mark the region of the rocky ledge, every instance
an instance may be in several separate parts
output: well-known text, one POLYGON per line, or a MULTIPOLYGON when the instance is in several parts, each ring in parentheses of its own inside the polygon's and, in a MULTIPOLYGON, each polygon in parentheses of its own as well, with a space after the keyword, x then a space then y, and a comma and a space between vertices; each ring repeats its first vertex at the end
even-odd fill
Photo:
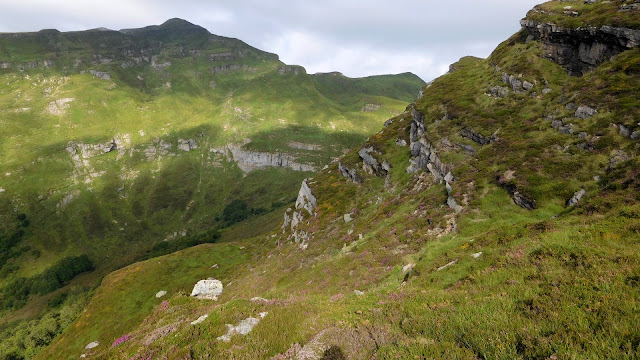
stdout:
POLYGON ((529 32, 528 40, 540 41, 544 55, 566 68, 570 75, 580 76, 620 53, 626 50, 640 46, 640 30, 612 26, 567 28, 550 23, 541 23, 527 19, 522 19, 521 26, 529 32))

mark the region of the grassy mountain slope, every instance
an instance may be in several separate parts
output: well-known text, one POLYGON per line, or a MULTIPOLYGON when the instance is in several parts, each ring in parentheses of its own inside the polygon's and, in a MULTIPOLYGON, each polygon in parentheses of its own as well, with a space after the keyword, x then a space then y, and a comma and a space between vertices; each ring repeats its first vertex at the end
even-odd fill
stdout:
MULTIPOLYGON (((424 95, 361 147, 347 154, 309 181, 309 187, 318 204, 309 212, 301 207, 285 213, 303 216, 297 224, 286 223, 282 230, 232 243, 205 245, 131 266, 108 275, 81 318, 37 358, 74 358, 84 353, 93 358, 260 358, 283 359, 319 358, 536 359, 631 359, 640 356, 639 304, 640 222, 639 142, 631 135, 640 129, 638 104, 640 50, 636 47, 614 56, 581 77, 570 76, 560 65, 546 58, 541 46, 525 29, 500 45, 488 59, 464 58, 452 66, 453 71, 424 88, 424 95), (200 300, 187 296, 195 283, 209 276, 221 280, 226 288, 218 301, 200 300), (267 312, 250 333, 222 340, 228 326, 267 312), (208 257, 223 251, 237 251, 242 260, 212 269, 208 257), (412 158, 410 146, 431 152, 422 170, 408 173, 412 158), (345 177, 342 165, 357 173, 360 185, 345 177), (109 327, 101 323, 115 314, 126 320, 109 327), (586 194, 575 204, 566 203, 583 188, 586 194), (167 299, 155 299, 154 292, 168 288, 167 299), (83 348, 94 340, 101 344, 90 351, 83 348), (194 326, 190 323, 206 313, 209 317, 194 326), (182 266, 189 271, 171 275, 182 266), (140 301, 135 307, 122 299, 140 301)), ((595 10, 612 3, 592 4, 595 10)), ((607 11, 598 22, 607 24, 607 11)))
POLYGON ((133 262, 203 242, 234 239, 247 231, 226 228, 249 217, 259 226, 250 231, 267 231, 277 226, 267 214, 291 201, 301 180, 374 132, 390 116, 400 113, 411 97, 417 95, 424 81, 409 75, 373 77, 366 80, 342 78, 341 84, 367 82, 363 90, 351 85, 343 94, 351 99, 348 104, 340 103, 330 89, 321 89, 302 67, 284 65, 277 56, 254 48, 238 40, 213 35, 201 27, 174 18, 159 26, 115 31, 101 29, 67 33, 47 29, 36 33, 0 34, 0 254, 0 326, 10 334, 21 324, 13 321, 58 313, 66 308, 46 305, 70 292, 75 305, 105 274, 133 262), (60 262, 87 254, 95 270, 68 275, 57 272, 60 262), (368 111, 363 111, 367 104, 375 105, 368 111))

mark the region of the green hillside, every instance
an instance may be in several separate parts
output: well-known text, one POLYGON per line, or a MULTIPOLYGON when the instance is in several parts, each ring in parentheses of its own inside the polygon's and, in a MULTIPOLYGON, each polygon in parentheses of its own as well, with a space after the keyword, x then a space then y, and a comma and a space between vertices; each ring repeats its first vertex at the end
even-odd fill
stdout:
MULTIPOLYGON (((402 112, 408 99, 415 98, 425 82, 407 74, 356 79, 340 78, 340 84, 350 87, 339 95, 319 85, 302 67, 283 64, 275 54, 265 53, 238 40, 210 34, 207 30, 177 18, 161 25, 117 31, 103 29, 64 33, 48 29, 34 33, 0 34, 0 319, 0 328, 12 333, 18 325, 43 323, 39 318, 73 310, 70 322, 81 308, 56 304, 67 297, 79 301, 109 272, 140 260, 203 243, 232 240, 248 232, 233 225, 249 218, 255 224, 249 233, 273 230, 278 225, 268 213, 277 209, 280 213, 295 196, 299 182, 375 132, 386 119, 402 112), (342 96, 350 98, 348 104, 337 100, 342 96)), ((67 323, 56 317, 54 329, 45 333, 56 335, 67 323)), ((43 347, 50 339, 32 343, 29 349, 43 347)), ((1 354, 13 346, 3 338, 1 354)), ((33 350, 17 349, 18 353, 33 356, 33 350)))
MULTIPOLYGON (((597 28, 591 37, 567 31, 550 35, 523 21, 523 30, 499 46, 488 59, 464 58, 452 66, 452 71, 424 88, 423 95, 399 115, 391 118, 382 130, 303 183, 295 206, 279 211, 285 218, 282 229, 234 242, 205 245, 128 266, 105 277, 82 316, 36 358, 76 358, 81 355, 102 359, 188 358, 289 359, 632 359, 640 357, 640 293, 638 287, 640 256, 639 137, 640 43, 621 49, 625 32, 612 43, 599 43, 597 28), (188 296, 199 279, 220 279, 225 289, 216 302, 188 296), (580 58, 596 43, 605 47, 598 58, 580 58), (546 50, 563 46, 578 55, 561 57, 546 50), (154 293, 166 289, 166 298, 155 298, 154 293)), ((623 6, 621 1, 591 3, 590 16, 612 5, 623 6)), ((316 79, 322 89, 345 86, 326 84, 326 74, 316 79)), ((603 11, 598 23, 607 25, 608 13, 603 11)))

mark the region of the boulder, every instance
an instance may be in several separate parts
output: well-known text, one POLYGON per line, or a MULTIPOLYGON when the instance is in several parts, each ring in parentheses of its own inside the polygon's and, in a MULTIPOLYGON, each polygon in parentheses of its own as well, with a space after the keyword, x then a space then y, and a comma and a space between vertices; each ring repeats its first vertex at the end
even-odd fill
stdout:
POLYGON ((503 98, 509 95, 509 89, 505 87, 495 86, 496 87, 491 87, 489 90, 489 95, 500 98, 503 98))
POLYGON ((223 285, 221 281, 214 279, 210 279, 206 280, 200 280, 194 287, 190 296, 202 299, 217 300, 223 291, 223 285))
POLYGON ((614 169, 619 164, 626 161, 630 158, 628 154, 625 152, 621 150, 617 150, 613 151, 610 157, 609 165, 609 169, 614 169))
POLYGON ((622 124, 620 124, 618 125, 619 133, 622 137, 628 138, 631 136, 631 132, 629 128, 628 128, 622 124))
POLYGON ((570 207, 576 205, 586 193, 586 191, 585 189, 581 189, 575 193, 574 194, 566 203, 566 207, 570 207))
POLYGON ((588 106, 579 106, 576 110, 574 116, 578 118, 585 119, 596 115, 597 114, 597 110, 588 106))

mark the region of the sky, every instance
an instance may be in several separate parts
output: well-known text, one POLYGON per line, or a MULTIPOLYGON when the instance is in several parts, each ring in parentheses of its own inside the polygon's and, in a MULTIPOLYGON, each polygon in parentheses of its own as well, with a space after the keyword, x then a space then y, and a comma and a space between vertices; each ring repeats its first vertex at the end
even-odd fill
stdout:
POLYGON ((450 64, 467 55, 487 57, 497 45, 519 30, 519 21, 539 0, 457 0, 453 2, 438 0, 179 0, 0 0, 0 32, 19 32, 53 28, 63 31, 73 31, 104 27, 115 30, 161 24, 168 19, 178 17, 204 27, 213 34, 237 38, 259 49, 278 54, 284 63, 304 66, 309 73, 338 71, 350 77, 412 72, 427 81, 445 73, 450 64))

